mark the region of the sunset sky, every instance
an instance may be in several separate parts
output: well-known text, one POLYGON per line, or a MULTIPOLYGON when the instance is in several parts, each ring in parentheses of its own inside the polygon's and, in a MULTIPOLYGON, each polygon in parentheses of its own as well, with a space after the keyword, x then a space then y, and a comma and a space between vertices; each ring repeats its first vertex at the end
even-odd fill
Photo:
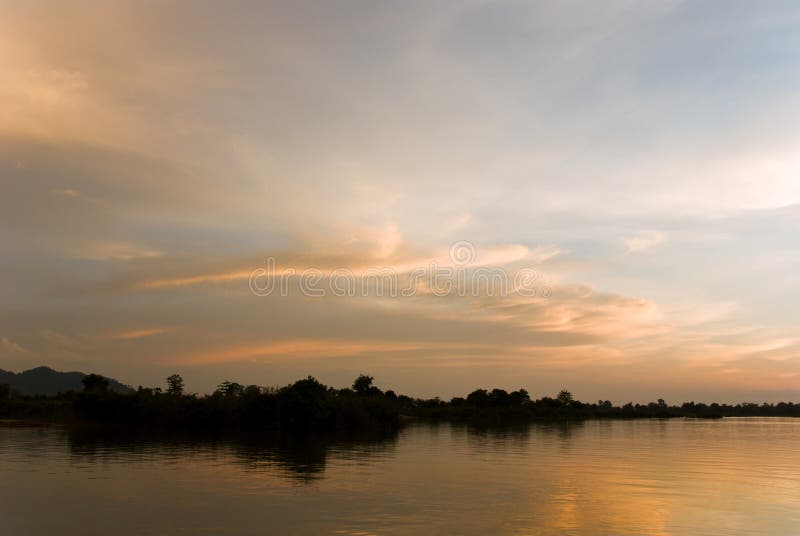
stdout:
POLYGON ((40 365, 109 375, 129 384, 158 385, 173 371, 183 374, 189 391, 207 392, 223 379, 271 386, 309 375, 342 387, 363 371, 375 376, 378 386, 417 396, 459 396, 477 387, 526 388, 537 398, 568 387, 580 400, 797 400, 800 385, 800 3, 746 1, 460 2, 47 2, 0 1, 0 366, 17 372, 40 365), (248 276, 272 257, 279 269, 352 270, 393 269, 404 279, 417 267, 452 264, 449 247, 460 240, 475 245, 474 266, 535 270, 547 296, 437 296, 425 287, 412 296, 253 295, 248 276))

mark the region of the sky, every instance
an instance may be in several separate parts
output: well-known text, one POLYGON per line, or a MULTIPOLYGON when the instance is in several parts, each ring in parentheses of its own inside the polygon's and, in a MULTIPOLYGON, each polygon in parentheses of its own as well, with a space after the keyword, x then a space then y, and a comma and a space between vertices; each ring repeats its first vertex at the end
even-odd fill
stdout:
POLYGON ((800 177, 800 4, 780 1, 432 2, 22 2, 0 0, 0 368, 18 371, 41 365, 108 375, 133 385, 162 385, 167 374, 182 373, 190 392, 209 392, 222 380, 277 386, 310 375, 341 388, 362 372, 374 376, 377 385, 414 396, 455 397, 479 387, 524 388, 538 398, 568 387, 579 400, 772 401, 800 398, 800 177), (437 268, 472 279, 481 269, 508 275, 509 292, 439 292, 426 276, 410 286, 413 273, 437 268), (379 292, 373 273, 390 274, 413 291, 394 296, 379 292), (332 291, 343 274, 350 274, 360 292, 344 296, 332 291), (257 289, 282 279, 286 286, 267 295, 257 289))

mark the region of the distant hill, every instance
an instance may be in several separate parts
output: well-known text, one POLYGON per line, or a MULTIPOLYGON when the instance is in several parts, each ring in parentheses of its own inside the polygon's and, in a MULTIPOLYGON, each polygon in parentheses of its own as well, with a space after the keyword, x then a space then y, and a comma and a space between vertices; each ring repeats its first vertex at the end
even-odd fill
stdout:
MULTIPOLYGON (((83 391, 82 379, 87 375, 81 372, 59 372, 45 366, 41 366, 20 373, 16 373, 0 369, 0 385, 7 384, 14 390, 23 395, 45 395, 50 396, 69 391, 83 391)), ((109 383, 109 388, 113 391, 121 393, 129 393, 134 392, 132 388, 108 377, 109 383)))

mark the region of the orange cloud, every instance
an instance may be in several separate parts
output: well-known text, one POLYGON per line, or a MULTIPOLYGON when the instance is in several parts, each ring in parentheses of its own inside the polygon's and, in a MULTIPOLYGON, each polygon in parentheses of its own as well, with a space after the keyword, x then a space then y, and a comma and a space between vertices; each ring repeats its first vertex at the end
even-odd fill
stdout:
POLYGON ((223 283, 242 280, 247 280, 250 276, 253 270, 241 270, 226 272, 203 274, 189 276, 169 278, 154 279, 141 282, 134 285, 134 288, 147 289, 170 288, 188 286, 206 283, 223 283))
POLYGON ((324 358, 370 354, 378 354, 427 350, 441 351, 447 349, 476 350, 476 344, 462 344, 427 342, 378 341, 326 339, 291 339, 282 341, 244 345, 221 349, 210 352, 191 353, 179 358, 179 362, 196 364, 203 363, 215 363, 271 357, 288 358, 324 358))
POLYGON ((109 336, 109 339, 114 340, 131 340, 154 336, 174 331, 174 328, 168 328, 165 327, 161 328, 154 328, 140 329, 121 332, 109 336))

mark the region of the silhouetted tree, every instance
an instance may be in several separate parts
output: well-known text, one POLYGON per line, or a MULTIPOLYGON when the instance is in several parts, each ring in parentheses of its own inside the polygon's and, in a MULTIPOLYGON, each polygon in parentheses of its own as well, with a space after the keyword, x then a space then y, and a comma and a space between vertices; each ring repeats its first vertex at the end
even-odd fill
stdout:
POLYGON ((559 393, 557 397, 557 400, 564 404, 568 404, 573 401, 573 397, 571 393, 563 388, 559 393))
POLYGON ((85 391, 90 392, 107 392, 109 385, 109 380, 106 378, 97 374, 93 374, 86 375, 82 380, 83 385, 85 391))
POLYGON ((530 397, 528 392, 524 389, 520 389, 511 393, 510 394, 510 399, 513 406, 519 407, 527 405, 530 401, 530 397))
POLYGON ((365 396, 377 396, 383 394, 381 390, 372 384, 374 378, 373 377, 361 374, 354 382, 352 388, 358 395, 365 396))
POLYGON ((182 395, 184 391, 184 381, 182 377, 178 374, 173 374, 167 378, 167 394, 177 396, 182 395))
POLYGON ((327 388, 313 377, 309 375, 306 379, 296 381, 295 383, 281 389, 277 394, 279 410, 282 419, 290 423, 303 426, 324 422, 330 415, 332 409, 327 388))
POLYGON ((235 382, 231 382, 227 380, 218 385, 215 394, 216 394, 228 397, 232 397, 241 396, 244 392, 245 389, 243 385, 235 382))
POLYGON ((243 395, 249 397, 254 397, 258 396, 262 394, 262 388, 256 385, 249 385, 244 388, 243 395))
POLYGON ((509 406, 511 401, 510 397, 507 391, 500 389, 496 388, 491 391, 490 396, 493 405, 501 407, 509 406))
POLYGON ((365 375, 361 374, 354 382, 352 388, 356 393, 360 395, 364 395, 369 394, 374 378, 370 376, 365 375))
POLYGON ((468 394, 466 401, 470 404, 480 407, 488 405, 489 400, 489 396, 488 392, 484 389, 478 389, 468 394))

